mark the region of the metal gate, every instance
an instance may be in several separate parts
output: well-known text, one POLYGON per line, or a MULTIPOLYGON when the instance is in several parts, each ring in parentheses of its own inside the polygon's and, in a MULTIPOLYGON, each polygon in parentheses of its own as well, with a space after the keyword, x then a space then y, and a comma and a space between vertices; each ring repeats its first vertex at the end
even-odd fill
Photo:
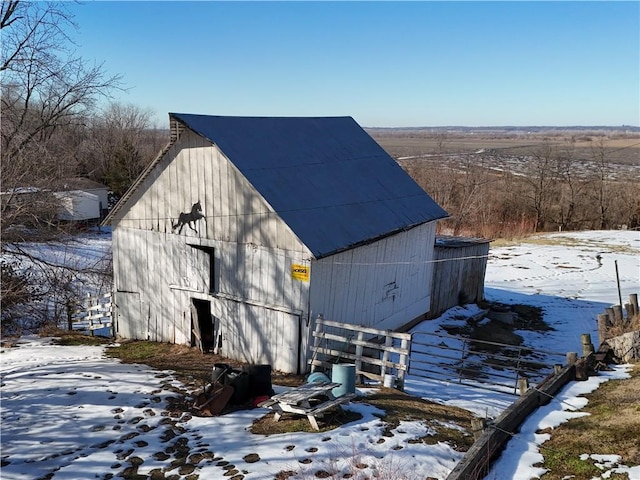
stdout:
POLYGON ((527 379, 530 384, 537 384, 554 371, 554 360, 563 364, 566 357, 563 353, 532 349, 526 346, 512 345, 480 340, 457 336, 419 331, 412 333, 411 348, 410 375, 441 381, 450 382, 507 393, 518 394, 520 379, 527 379))

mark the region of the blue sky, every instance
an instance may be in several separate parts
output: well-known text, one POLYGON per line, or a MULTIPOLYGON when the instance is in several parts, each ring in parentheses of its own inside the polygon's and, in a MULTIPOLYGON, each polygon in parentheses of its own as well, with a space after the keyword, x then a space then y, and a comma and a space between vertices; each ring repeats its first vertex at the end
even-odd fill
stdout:
POLYGON ((640 125, 640 3, 634 2, 238 2, 126 2, 87 2, 72 7, 79 30, 75 37, 80 55, 88 60, 102 63, 109 74, 121 73, 129 90, 115 100, 154 110, 158 127, 168 124, 168 112, 261 116, 317 116, 352 115, 362 126, 640 125))

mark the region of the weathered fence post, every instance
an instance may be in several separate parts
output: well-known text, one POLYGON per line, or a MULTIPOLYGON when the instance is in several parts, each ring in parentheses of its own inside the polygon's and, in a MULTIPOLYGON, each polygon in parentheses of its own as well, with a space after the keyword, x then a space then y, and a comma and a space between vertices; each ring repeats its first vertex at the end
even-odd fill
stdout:
POLYGON ((311 370, 312 372, 316 371, 315 361, 318 350, 320 345, 321 339, 324 335, 322 331, 322 323, 323 317, 321 313, 317 317, 316 322, 314 340, 313 351, 313 355, 311 363, 311 370))
MULTIPOLYGON (((362 360, 361 360, 363 353, 363 346, 361 343, 364 339, 364 331, 358 331, 355 352, 356 359, 355 360, 355 368, 356 372, 362 372, 362 360)), ((361 374, 357 376, 359 376, 358 383, 363 383, 362 381, 363 379, 361 374)))
POLYGON ((612 307, 606 307, 605 309, 605 313, 608 315, 610 324, 613 325, 615 324, 614 313, 614 311, 612 307))
MULTIPOLYGON (((385 338, 385 348, 383 352, 382 362, 380 374, 381 378, 381 383, 384 382, 385 375, 387 374, 387 364, 389 361, 389 352, 388 347, 391 347, 393 343, 393 339, 389 334, 385 338)), ((390 331, 386 332, 390 334, 390 331)))
POLYGON ((629 297, 629 303, 632 305, 633 309, 633 314, 636 315, 640 314, 639 306, 638 301, 638 294, 630 294, 629 297))
POLYGON ((626 316, 629 321, 630 321, 633 316, 634 316, 633 307, 630 303, 625 303, 624 308, 626 312, 626 316))
POLYGON ((594 346, 591 342, 591 338, 590 334, 582 334, 581 337, 583 353, 584 358, 585 357, 595 352, 594 346))
POLYGON ((603 314, 599 314, 597 318, 598 328, 599 344, 602 344, 607 337, 607 332, 609 324, 609 316, 605 313, 603 314))
POLYGON ((576 363, 578 358, 578 356, 577 352, 568 352, 566 355, 566 359, 567 365, 572 365, 576 363))
POLYGON ((520 396, 524 396, 527 392, 529 388, 529 383, 527 378, 521 378, 519 379, 518 380, 518 387, 520 396))
POLYGON ((459 373, 458 380, 459 383, 462 383, 462 378, 464 374, 464 362, 467 349, 467 339, 465 338, 463 342, 463 346, 461 356, 459 373))
MULTIPOLYGON (((405 384, 405 380, 406 372, 408 368, 408 358, 410 357, 404 354, 401 354, 399 358, 399 363, 405 367, 404 369, 399 369, 397 377, 397 387, 400 391, 404 391, 405 384)), ((401 348, 403 351, 409 349, 409 342, 407 338, 403 338, 401 341, 401 348)))
POLYGON ((617 287, 619 299, 619 303, 621 307, 622 303, 622 300, 621 291, 618 264, 617 260, 614 260, 616 277, 617 283, 617 287))
POLYGON ((474 438, 474 440, 478 440, 482 434, 486 425, 486 422, 484 418, 480 418, 474 417, 471 420, 471 425, 474 438))
POLYGON ((621 325, 622 324, 624 319, 623 318, 622 306, 620 305, 613 305, 612 307, 614 314, 614 321, 619 324, 621 325))
POLYGON ((563 368, 564 367, 560 364, 554 364, 554 374, 556 375, 560 374, 563 368))

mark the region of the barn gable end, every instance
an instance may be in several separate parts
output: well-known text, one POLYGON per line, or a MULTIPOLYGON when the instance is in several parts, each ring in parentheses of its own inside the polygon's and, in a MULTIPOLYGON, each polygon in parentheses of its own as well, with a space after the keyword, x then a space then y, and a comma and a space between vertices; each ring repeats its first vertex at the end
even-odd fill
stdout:
POLYGON ((429 310, 435 221, 447 214, 350 118, 296 118, 218 117, 171 114, 172 140, 105 220, 113 226, 114 278, 117 311, 116 330, 122 337, 188 344, 250 363, 268 363, 277 369, 290 372, 305 371, 313 319, 320 314, 335 320, 394 329, 429 310))

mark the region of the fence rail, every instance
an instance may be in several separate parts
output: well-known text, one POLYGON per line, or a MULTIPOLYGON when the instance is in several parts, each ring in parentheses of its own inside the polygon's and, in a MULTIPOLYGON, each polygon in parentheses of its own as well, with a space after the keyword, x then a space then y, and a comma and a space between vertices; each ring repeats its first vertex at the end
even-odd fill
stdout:
POLYGON ((97 296, 88 296, 81 302, 75 305, 71 306, 69 316, 69 329, 84 331, 88 331, 93 335, 95 330, 103 329, 107 328, 112 329, 113 324, 112 315, 113 308, 112 295, 110 292, 97 296))
POLYGON ((542 381, 566 360, 566 354, 552 351, 451 335, 428 332, 401 333, 326 320, 319 316, 313 334, 312 358, 309 362, 313 370, 320 368, 330 369, 333 364, 346 360, 355 364, 357 375, 383 383, 387 374, 395 375, 401 390, 408 374, 418 377, 444 382, 454 383, 517 395, 530 383, 535 384, 542 381))
POLYGON ((424 378, 455 383, 504 392, 519 394, 519 385, 521 380, 535 383, 541 381, 554 370, 554 365, 546 362, 557 357, 559 363, 563 365, 566 354, 544 350, 533 350, 529 347, 480 340, 457 336, 418 331, 412 334, 410 374, 424 378), (543 354, 545 361, 539 359, 543 354))
POLYGON ((344 359, 352 361, 355 365, 356 374, 383 383, 387 374, 396 376, 399 388, 403 388, 409 360, 411 335, 406 333, 401 333, 332 321, 318 317, 313 335, 314 341, 310 363, 312 369, 320 368, 328 368, 344 359))

